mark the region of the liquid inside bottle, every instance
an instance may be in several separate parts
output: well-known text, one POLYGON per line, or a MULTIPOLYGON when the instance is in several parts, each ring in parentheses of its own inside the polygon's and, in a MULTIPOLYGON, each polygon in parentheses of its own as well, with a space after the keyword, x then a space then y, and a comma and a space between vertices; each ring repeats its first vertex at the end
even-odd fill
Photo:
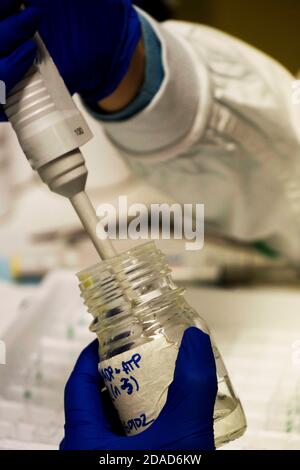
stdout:
MULTIPOLYGON (((156 247, 154 243, 148 243, 94 266, 78 274, 82 296, 89 312, 95 317, 90 328, 98 336, 100 361, 99 369, 104 378, 106 386, 117 409, 126 433, 132 435, 143 431, 157 418, 166 401, 168 387, 172 381, 179 347, 185 330, 194 325, 209 334, 206 324, 197 312, 189 306, 184 297, 184 291, 173 282, 170 269, 163 255, 156 247), (142 364, 148 364, 143 370, 142 364)), ((239 437, 246 431, 246 421, 242 407, 234 391, 222 358, 211 337, 216 362, 218 381, 218 392, 215 405, 214 420, 215 443, 218 447, 239 437)))

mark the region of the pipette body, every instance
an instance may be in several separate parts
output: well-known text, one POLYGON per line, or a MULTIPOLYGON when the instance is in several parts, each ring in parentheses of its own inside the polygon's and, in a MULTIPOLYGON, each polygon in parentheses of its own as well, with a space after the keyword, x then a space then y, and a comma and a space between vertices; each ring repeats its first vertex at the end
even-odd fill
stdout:
POLYGON ((100 257, 104 259, 114 256, 115 253, 109 240, 100 240, 96 234, 98 220, 94 209, 85 191, 88 172, 80 147, 87 143, 93 136, 85 120, 72 99, 59 73, 43 42, 37 34, 36 39, 38 46, 39 52, 37 61, 24 78, 10 93, 4 106, 5 112, 15 131, 22 149, 33 169, 37 171, 42 179, 52 191, 70 199, 85 229, 89 235, 100 257))

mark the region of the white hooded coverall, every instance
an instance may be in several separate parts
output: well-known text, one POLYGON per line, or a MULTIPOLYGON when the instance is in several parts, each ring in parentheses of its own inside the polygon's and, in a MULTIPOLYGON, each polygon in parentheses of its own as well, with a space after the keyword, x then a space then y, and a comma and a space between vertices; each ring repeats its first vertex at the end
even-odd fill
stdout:
POLYGON ((300 261, 300 106, 294 103, 292 86, 295 79, 278 63, 259 51, 226 34, 205 26, 173 21, 160 24, 145 14, 161 42, 165 75, 162 86, 148 107, 127 121, 102 123, 108 136, 136 173, 180 203, 205 203, 205 225, 221 234, 242 241, 264 241, 296 263, 300 261))

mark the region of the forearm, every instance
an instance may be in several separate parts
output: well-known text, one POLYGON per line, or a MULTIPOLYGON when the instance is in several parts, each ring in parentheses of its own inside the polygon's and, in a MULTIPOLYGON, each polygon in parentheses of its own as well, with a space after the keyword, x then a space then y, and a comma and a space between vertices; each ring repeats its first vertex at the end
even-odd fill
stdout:
MULTIPOLYGON (((200 96, 199 80, 193 63, 193 59, 182 40, 169 33, 168 29, 158 23, 147 15, 140 13, 142 18, 145 54, 144 81, 136 98, 120 111, 111 113, 103 111, 103 106, 87 104, 95 117, 101 122, 110 139, 121 149, 123 153, 131 156, 135 154, 142 155, 147 154, 156 155, 166 150, 170 156, 176 156, 180 150, 177 145, 183 140, 184 149, 188 143, 189 134, 193 128, 198 113, 200 96)), ((205 105, 203 101, 203 111, 205 111, 205 105)))
POLYGON ((92 111, 96 118, 104 122, 113 122, 126 121, 144 110, 152 101, 161 87, 165 74, 162 61, 162 50, 160 41, 149 23, 144 17, 140 15, 140 19, 142 27, 142 38, 135 52, 128 72, 119 86, 110 96, 96 104, 86 103, 89 109, 92 111))
POLYGON ((99 112, 114 113, 121 111, 129 105, 138 95, 142 87, 145 77, 145 51, 144 40, 141 39, 137 47, 131 62, 128 72, 115 91, 110 95, 98 103, 99 107, 99 112))

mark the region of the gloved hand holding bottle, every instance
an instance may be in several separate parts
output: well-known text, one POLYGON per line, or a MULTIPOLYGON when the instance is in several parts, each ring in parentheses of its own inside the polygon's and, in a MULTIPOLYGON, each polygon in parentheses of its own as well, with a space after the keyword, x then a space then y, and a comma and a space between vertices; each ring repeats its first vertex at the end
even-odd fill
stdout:
POLYGON ((214 449, 213 415, 217 389, 217 381, 214 357, 209 336, 193 326, 187 330, 184 334, 178 354, 173 382, 169 388, 167 401, 160 415, 150 427, 140 434, 130 437, 126 437, 122 428, 114 407, 108 394, 99 392, 104 384, 98 371, 98 342, 95 341, 83 351, 66 386, 65 395, 65 436, 60 446, 61 450, 190 450, 201 451, 214 449))

